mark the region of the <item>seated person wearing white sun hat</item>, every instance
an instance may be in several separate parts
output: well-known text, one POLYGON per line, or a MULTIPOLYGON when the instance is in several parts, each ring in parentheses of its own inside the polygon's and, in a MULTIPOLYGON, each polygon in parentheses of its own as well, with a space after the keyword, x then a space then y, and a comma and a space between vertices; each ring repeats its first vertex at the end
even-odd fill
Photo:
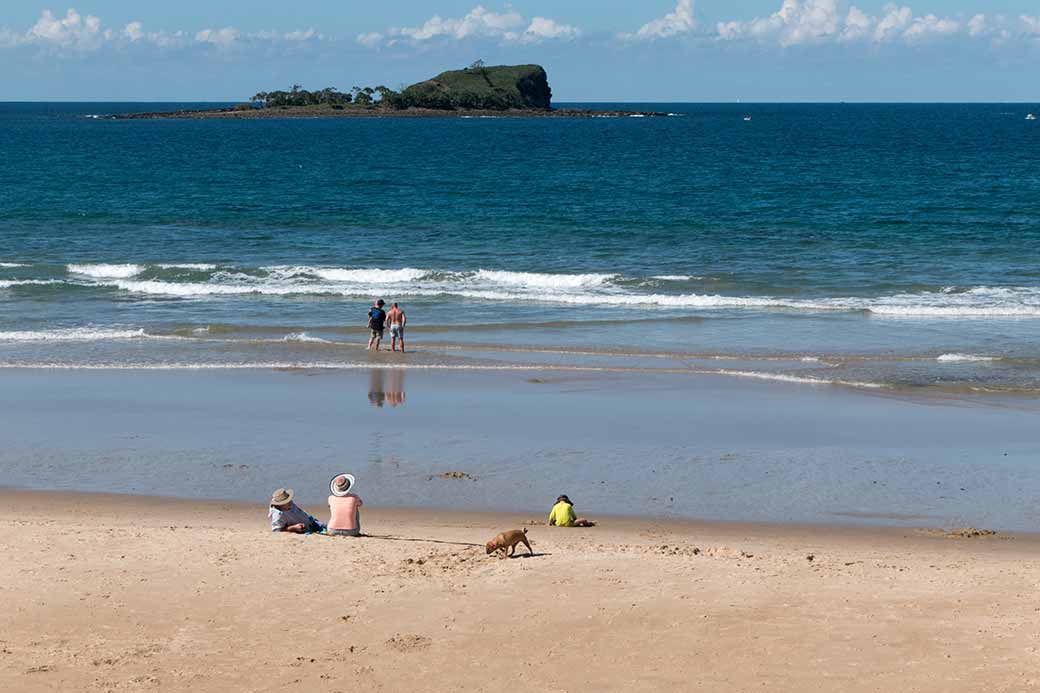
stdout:
POLYGON ((330 518, 327 528, 327 535, 360 536, 360 524, 359 509, 363 504, 361 498, 351 492, 355 485, 355 477, 350 474, 339 474, 330 481, 330 490, 332 494, 328 499, 330 511, 330 518))

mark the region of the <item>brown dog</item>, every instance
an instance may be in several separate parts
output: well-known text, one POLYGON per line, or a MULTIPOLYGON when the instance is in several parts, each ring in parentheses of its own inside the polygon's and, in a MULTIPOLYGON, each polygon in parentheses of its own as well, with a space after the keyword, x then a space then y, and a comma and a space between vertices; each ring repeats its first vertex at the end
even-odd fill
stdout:
POLYGON ((521 530, 513 530, 502 532, 486 544, 486 549, 488 556, 496 551, 502 551, 504 555, 513 556, 515 552, 515 548, 517 544, 522 543, 528 548, 529 555, 533 556, 533 551, 526 537, 527 529, 525 528, 521 530), (505 553, 508 548, 508 554, 505 553))

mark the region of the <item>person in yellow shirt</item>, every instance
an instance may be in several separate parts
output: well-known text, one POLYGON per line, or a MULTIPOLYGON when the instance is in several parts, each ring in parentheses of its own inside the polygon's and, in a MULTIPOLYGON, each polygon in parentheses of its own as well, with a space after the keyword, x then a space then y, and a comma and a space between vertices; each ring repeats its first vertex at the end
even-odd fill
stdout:
POLYGON ((595 523, 584 518, 577 517, 572 503, 567 495, 562 495, 557 498, 556 503, 551 510, 547 524, 550 526, 565 527, 590 527, 595 526, 595 523))

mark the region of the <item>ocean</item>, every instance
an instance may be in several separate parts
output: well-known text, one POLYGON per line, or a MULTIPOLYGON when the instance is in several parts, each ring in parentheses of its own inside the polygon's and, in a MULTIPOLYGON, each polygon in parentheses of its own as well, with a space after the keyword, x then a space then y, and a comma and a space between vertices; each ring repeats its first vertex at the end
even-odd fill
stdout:
POLYGON ((415 369, 697 373, 876 390, 1036 397, 1040 392, 1040 126, 1024 117, 1040 105, 751 105, 629 104, 669 113, 669 117, 565 119, 488 118, 294 120, 105 120, 92 115, 164 108, 156 104, 6 104, 0 110, 0 367, 81 369, 338 368, 406 367, 415 369), (409 355, 365 353, 366 310, 376 297, 401 303, 409 316, 409 355))

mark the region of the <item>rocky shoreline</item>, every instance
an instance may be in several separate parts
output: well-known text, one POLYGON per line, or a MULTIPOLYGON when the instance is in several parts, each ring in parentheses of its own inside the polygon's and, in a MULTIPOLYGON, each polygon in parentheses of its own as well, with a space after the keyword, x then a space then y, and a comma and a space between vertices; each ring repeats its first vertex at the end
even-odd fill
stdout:
POLYGON ((374 106, 367 107, 349 106, 340 108, 307 106, 299 107, 252 109, 224 108, 148 112, 104 115, 103 119, 124 120, 180 119, 275 119, 298 118, 505 118, 608 118, 634 117, 662 117, 670 115, 664 112, 644 111, 579 109, 564 109, 448 110, 417 108, 393 109, 374 106))

